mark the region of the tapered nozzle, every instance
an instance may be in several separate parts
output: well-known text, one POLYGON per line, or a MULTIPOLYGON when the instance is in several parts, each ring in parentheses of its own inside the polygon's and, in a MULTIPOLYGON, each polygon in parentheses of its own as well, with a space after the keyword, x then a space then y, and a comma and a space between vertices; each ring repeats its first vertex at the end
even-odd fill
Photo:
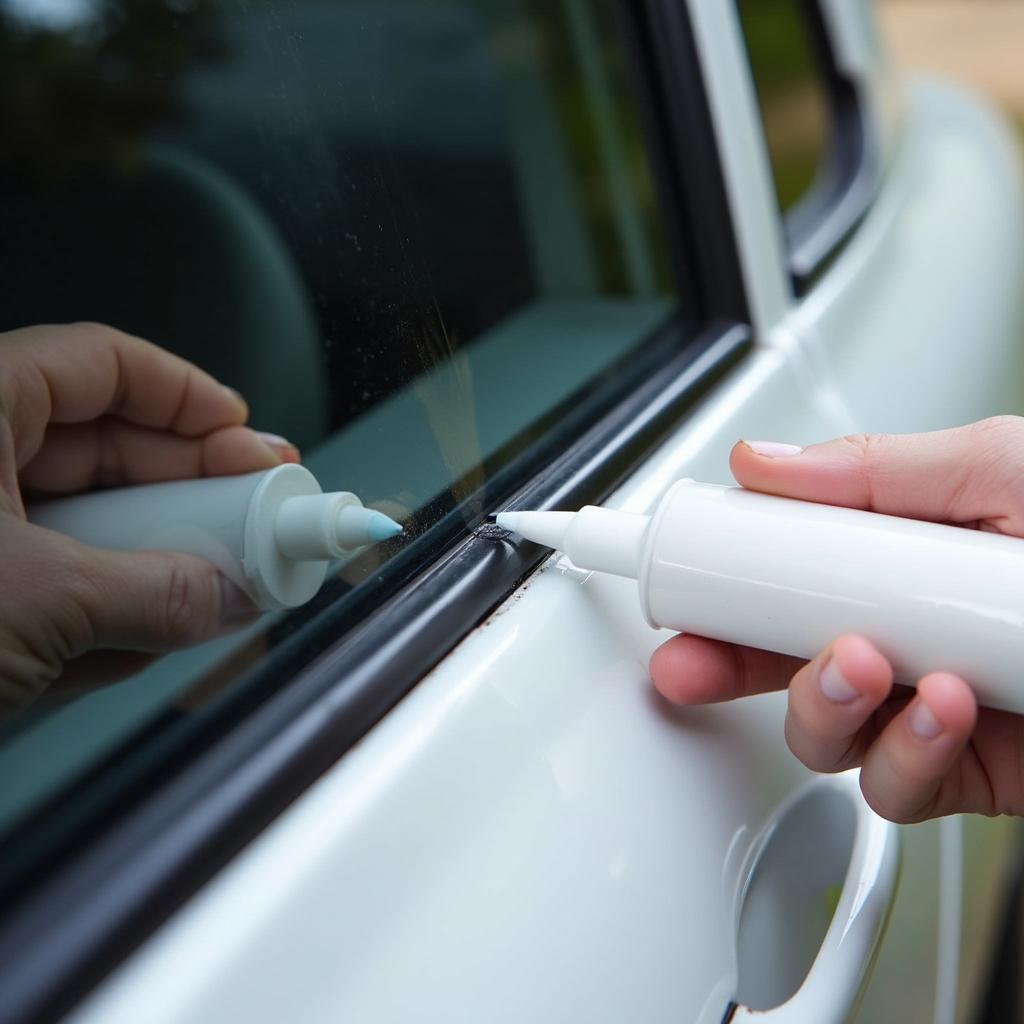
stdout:
POLYGON ((381 512, 364 507, 355 496, 347 492, 330 492, 322 494, 296 496, 283 501, 277 515, 275 534, 278 549, 287 558, 304 561, 325 561, 342 556, 352 550, 366 545, 380 542, 403 532, 402 526, 381 512))
POLYGON ((575 517, 575 513, 558 511, 514 511, 498 513, 495 521, 499 527, 516 533, 528 540, 556 549, 563 550, 566 532, 575 517))
POLYGON ((640 566, 649 520, 648 516, 610 510, 586 505, 578 512, 523 511, 498 513, 496 520, 497 524, 530 540, 564 552, 576 566, 636 579, 640 572, 640 566))
POLYGON ((349 504, 340 510, 335 521, 336 535, 342 548, 350 549, 370 543, 377 543, 403 533, 402 526, 383 513, 359 505, 349 504))

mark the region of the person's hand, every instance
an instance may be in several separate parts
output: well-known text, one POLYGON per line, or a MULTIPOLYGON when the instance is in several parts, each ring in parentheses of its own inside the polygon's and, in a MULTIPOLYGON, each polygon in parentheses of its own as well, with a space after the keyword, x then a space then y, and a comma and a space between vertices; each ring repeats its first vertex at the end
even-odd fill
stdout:
POLYGON ((25 494, 40 498, 104 486, 256 471, 298 459, 298 453, 284 440, 243 427, 248 411, 242 398, 189 363, 153 345, 102 325, 41 326, 0 334, 0 662, 0 709, 7 712, 23 707, 47 690, 65 692, 123 677, 143 667, 152 654, 203 641, 254 617, 257 611, 245 595, 201 558, 164 552, 117 552, 94 549, 25 521, 25 494))
MULTIPOLYGON (((892 668, 880 652, 863 636, 842 635, 810 662, 688 635, 679 635, 666 642, 653 654, 650 673, 660 693, 682 705, 709 703, 790 687, 785 739, 796 756, 813 770, 832 773, 861 765, 861 789, 875 811, 896 822, 914 822, 957 812, 1024 814, 1024 717, 976 706, 968 681, 941 671, 921 678, 916 689, 893 685, 892 668)), ((1024 419, 1000 416, 958 429, 916 435, 847 437, 803 448, 771 442, 739 442, 732 451, 730 464, 737 481, 747 488, 779 495, 1024 537, 1024 419)))

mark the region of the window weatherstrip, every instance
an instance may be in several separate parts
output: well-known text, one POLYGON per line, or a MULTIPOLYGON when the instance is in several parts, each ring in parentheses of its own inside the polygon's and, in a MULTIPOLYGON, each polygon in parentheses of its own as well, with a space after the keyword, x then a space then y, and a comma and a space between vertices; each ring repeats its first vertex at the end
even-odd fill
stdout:
POLYGON ((867 212, 878 191, 881 177, 881 159, 863 98, 856 83, 840 72, 819 0, 803 0, 801 6, 825 83, 832 127, 829 151, 819 177, 808 192, 784 217, 784 227, 788 248, 788 267, 797 295, 804 294, 867 212))

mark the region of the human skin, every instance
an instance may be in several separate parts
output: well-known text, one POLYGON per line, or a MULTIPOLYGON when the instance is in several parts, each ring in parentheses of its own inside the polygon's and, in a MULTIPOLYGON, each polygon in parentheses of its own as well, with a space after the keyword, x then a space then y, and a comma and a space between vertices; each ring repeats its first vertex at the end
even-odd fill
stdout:
POLYGON ((244 427, 249 412, 243 398, 191 364, 151 344, 100 324, 81 324, 29 327, 0 335, 0 556, 4 569, 0 582, 0 712, 21 709, 44 693, 63 694, 118 679, 142 668, 155 654, 207 640, 256 617, 257 611, 247 597, 206 561, 190 555, 162 552, 116 552, 92 548, 25 521, 26 495, 34 499, 102 487, 256 471, 299 459, 288 441, 244 427))
MULTIPOLYGON (((912 688, 893 684, 892 666, 865 636, 842 635, 808 663, 795 658, 690 635, 678 635, 660 646, 651 659, 651 676, 660 693, 679 705, 714 703, 789 687, 785 737, 793 753, 813 771, 835 772, 861 766, 861 788, 869 804, 882 816, 898 822, 916 822, 953 813, 974 812, 990 815, 1024 813, 1024 717, 977 706, 968 681, 948 672, 929 673, 912 688)), ((1024 537, 1024 419, 1004 415, 955 429, 912 435, 857 435, 802 448, 778 442, 738 442, 729 461, 736 480, 750 490, 1024 537)))

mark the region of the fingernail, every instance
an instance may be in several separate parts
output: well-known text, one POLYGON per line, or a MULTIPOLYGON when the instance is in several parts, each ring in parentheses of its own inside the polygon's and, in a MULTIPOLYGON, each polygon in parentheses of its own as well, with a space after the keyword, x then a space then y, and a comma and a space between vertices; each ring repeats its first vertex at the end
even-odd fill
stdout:
POLYGON ((294 444, 279 435, 260 431, 256 431, 257 436, 267 445, 271 448, 274 453, 282 462, 291 463, 298 463, 302 460, 299 451, 294 444))
POLYGON ((922 740, 931 740, 935 738, 943 731, 943 727, 922 699, 918 697, 912 703, 907 713, 908 726, 913 734, 922 740))
POLYGON ((259 616, 259 610, 245 592, 224 576, 220 576, 219 580, 221 596, 221 622, 225 625, 239 625, 253 620, 259 616))
POLYGON ((850 703, 859 696, 859 691, 850 684, 842 674, 833 656, 821 671, 819 678, 819 683, 821 691, 828 700, 835 703, 844 704, 850 703))
POLYGON ((759 455, 770 457, 786 457, 800 454, 804 449, 800 446, 786 443, 771 441, 743 441, 746 445, 759 455))

